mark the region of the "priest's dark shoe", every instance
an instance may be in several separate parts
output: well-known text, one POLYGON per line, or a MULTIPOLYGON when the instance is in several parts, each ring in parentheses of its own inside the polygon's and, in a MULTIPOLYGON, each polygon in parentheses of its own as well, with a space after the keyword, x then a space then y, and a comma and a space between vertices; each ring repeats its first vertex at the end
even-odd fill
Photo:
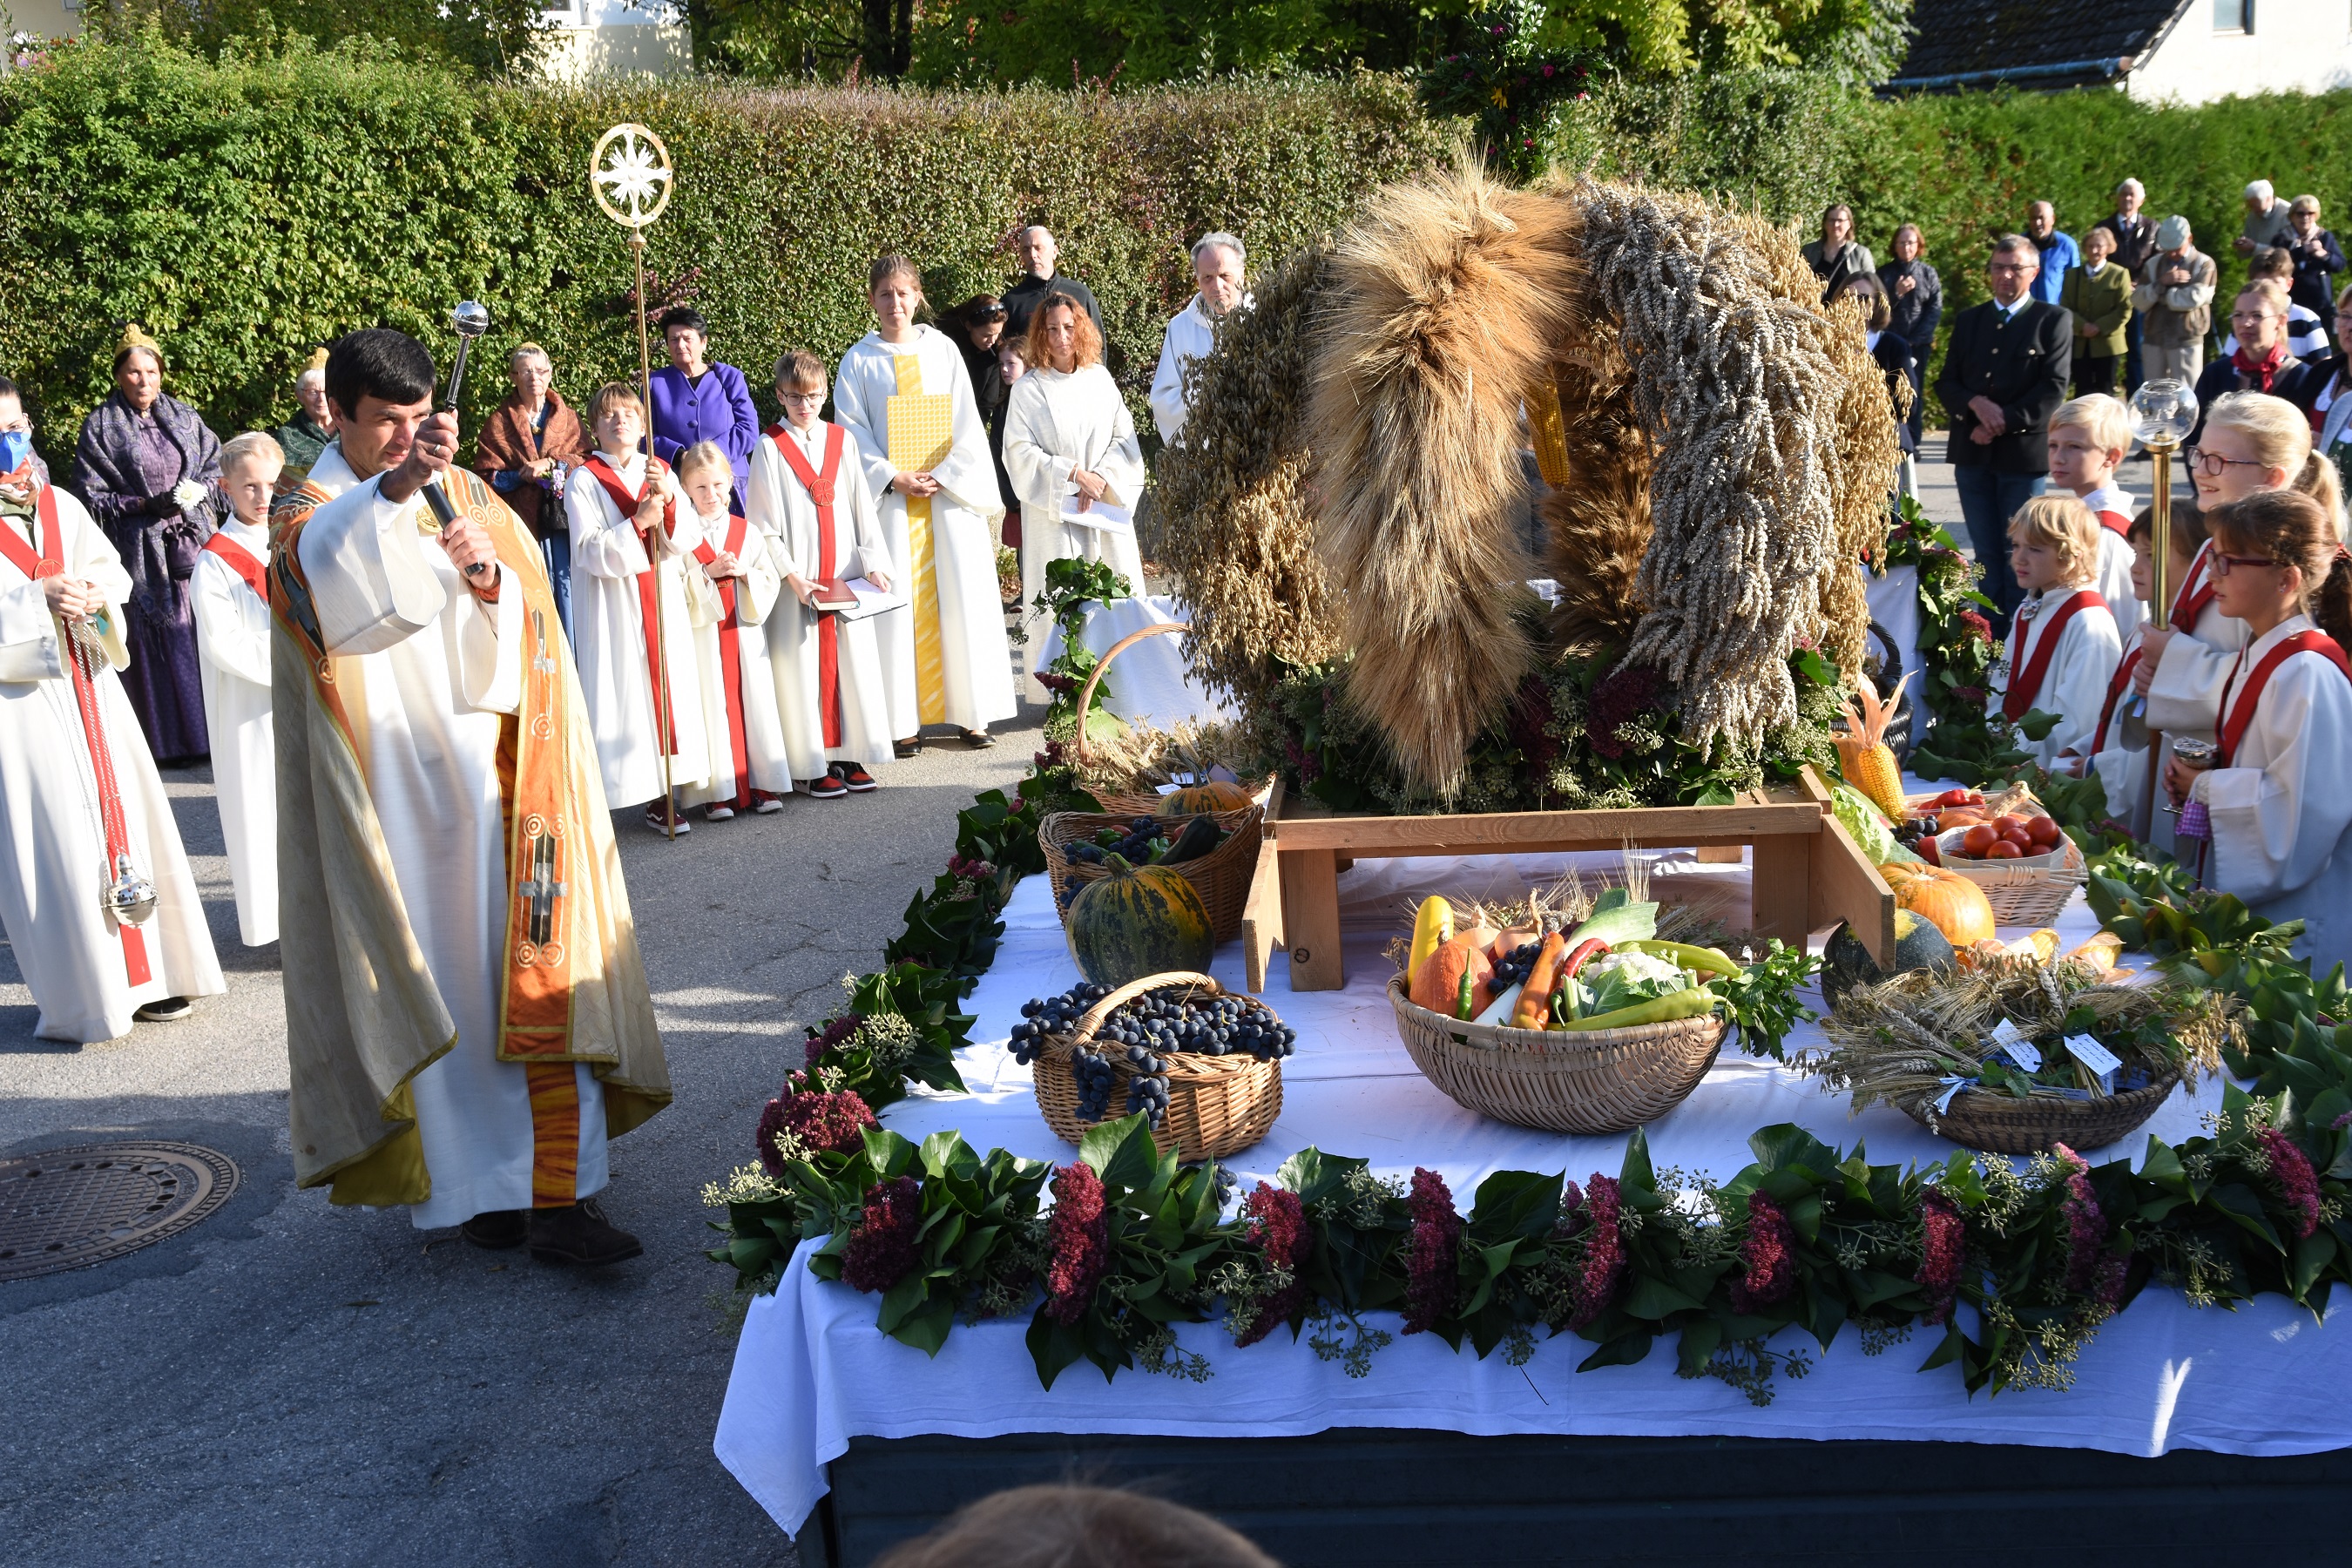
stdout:
POLYGON ((134 1011, 134 1019, 142 1022, 175 1021, 186 1018, 193 1011, 192 1004, 184 997, 173 996, 160 999, 140 1005, 134 1011))
POLYGON ((529 1227, 527 1212, 522 1210, 500 1210, 478 1214, 460 1226, 461 1236, 471 1244, 487 1249, 500 1250, 515 1247, 525 1242, 529 1227))
POLYGON ((643 1251, 638 1239, 609 1224, 593 1198, 569 1206, 533 1208, 529 1218, 529 1252, 535 1261, 586 1267, 600 1267, 635 1258, 643 1251))

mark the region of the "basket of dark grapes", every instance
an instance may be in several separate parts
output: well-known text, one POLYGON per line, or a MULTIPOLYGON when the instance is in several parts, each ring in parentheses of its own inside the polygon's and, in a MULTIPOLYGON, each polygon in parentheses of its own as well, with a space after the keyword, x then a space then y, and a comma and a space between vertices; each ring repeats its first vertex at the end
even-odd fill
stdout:
POLYGON ((1010 1042, 1015 1059, 1033 1067, 1037 1104, 1055 1133, 1075 1146, 1097 1122, 1140 1111, 1148 1116, 1159 1148, 1177 1150, 1183 1161, 1229 1157, 1264 1139, 1283 1107, 1280 1059, 1293 1051, 1297 1034, 1255 998, 1230 994, 1207 974, 1170 971, 1111 989, 1083 982, 1058 996, 1030 1000, 1010 1042))
POLYGON ((1046 816, 1038 831, 1060 915, 1066 921, 1070 901, 1077 888, 1108 874, 1114 854, 1131 867, 1163 864, 1190 880, 1209 911, 1214 939, 1219 944, 1238 936, 1263 835, 1264 807, 1253 805, 1237 809, 1176 816, 1125 816, 1094 813, 1058 813, 1046 816))

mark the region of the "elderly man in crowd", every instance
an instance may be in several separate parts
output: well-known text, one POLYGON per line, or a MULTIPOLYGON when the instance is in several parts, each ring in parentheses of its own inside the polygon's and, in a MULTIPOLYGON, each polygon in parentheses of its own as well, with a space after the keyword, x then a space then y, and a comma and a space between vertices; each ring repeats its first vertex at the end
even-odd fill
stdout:
POLYGON ((293 419, 271 433, 285 457, 278 485, 281 494, 306 478, 309 471, 333 436, 333 422, 325 394, 324 376, 327 350, 318 349, 296 379, 294 391, 299 408, 293 419))
POLYGON ((2035 201, 2029 208, 2026 234, 2037 250, 2039 269, 2032 282, 2033 298, 2045 304, 2058 304, 2066 273, 2081 264, 2080 250, 2072 237, 2056 229, 2054 207, 2049 201, 2035 201))
MULTIPOLYGON (((2116 237, 2114 260, 2136 284, 2148 260, 2156 252, 2156 222, 2144 213, 2145 187, 2135 178, 2126 178, 2116 188, 2116 212, 2099 222, 2116 237)), ((2138 387, 2143 376, 2144 323, 2136 311, 2127 325, 2128 355, 2125 379, 2126 395, 2138 387)))
POLYGON ((2172 378, 2193 386, 2201 372, 2205 334, 2210 327, 2218 273, 2214 261, 2196 250, 2189 220, 2177 213, 2158 225, 2156 254, 2144 265, 2133 295, 2134 309, 2145 324, 2146 368, 2148 380, 2172 378))
POLYGON ((1244 287, 1245 254, 1242 239, 1229 232, 1214 231, 1203 236, 1191 247, 1196 294, 1169 323, 1149 397, 1154 419, 1163 441, 1175 445, 1188 415, 1184 379, 1187 366, 1211 351, 1217 324, 1234 308, 1246 308, 1252 303, 1244 287))
POLYGON ((2259 248, 2288 246, 2293 231, 2289 204, 2277 200, 2272 183, 2258 179, 2246 185, 2243 195, 2246 214, 2241 236, 2233 241, 2233 248, 2241 255, 2250 256, 2259 248))
POLYGON ((1957 316, 1937 386, 1937 396, 1950 416, 1948 458, 1980 572, 2002 633, 2022 595, 2010 565, 2005 526, 2019 507, 2047 486, 2047 423, 2066 398, 2072 363, 2072 327, 2068 311, 2032 297, 2041 253, 2028 237, 2010 234, 1996 243, 1986 270, 1992 299, 1957 316))
POLYGON ((1042 225, 1032 225, 1017 232, 1015 242, 1024 262, 1025 275, 1003 293, 1001 301, 1008 312, 1003 337, 1011 342, 1025 339, 1030 317, 1048 289, 1071 296, 1082 304, 1099 335, 1102 330, 1099 308, 1093 293, 1082 281, 1056 272, 1059 251, 1055 237, 1042 225))

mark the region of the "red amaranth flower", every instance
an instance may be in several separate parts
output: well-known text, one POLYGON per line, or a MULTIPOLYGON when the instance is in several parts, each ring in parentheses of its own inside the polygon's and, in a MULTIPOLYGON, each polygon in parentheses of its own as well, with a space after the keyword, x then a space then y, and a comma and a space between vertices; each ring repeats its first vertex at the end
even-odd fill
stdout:
POLYGON ((1243 1203, 1249 1242, 1260 1250, 1268 1270, 1289 1273, 1291 1283, 1256 1302, 1247 1327, 1235 1337, 1237 1347, 1257 1343, 1306 1304, 1309 1290, 1299 1276, 1299 1264, 1306 1249, 1307 1233, 1303 1203, 1295 1192, 1260 1183, 1243 1203))
POLYGON ((1597 682, 1591 694, 1586 729, 1587 740, 1597 754, 1612 759, 1623 756, 1627 746, 1618 734, 1622 726, 1655 711, 1663 704, 1664 677, 1654 667, 1621 661, 1597 682))
POLYGON ((1627 1267, 1619 1224, 1622 1198, 1618 1181, 1597 1173, 1590 1175, 1583 1211, 1591 1219, 1585 1262, 1577 1290, 1578 1304, 1568 1327, 1579 1331, 1592 1324, 1613 1301, 1627 1267))
POLYGON ((2065 1183, 2068 1196, 2061 1202, 2060 1212, 2067 1226, 2067 1240, 2065 1289, 2073 1292, 2085 1292, 2106 1284, 2100 1263, 2109 1236, 2106 1218, 2088 1179, 2088 1166, 2078 1154, 2063 1143, 2053 1144, 2053 1152, 2070 1168, 2065 1183))
POLYGON ((1995 640, 1991 625, 1988 618, 1977 611, 1971 609, 1961 612, 1959 619, 1963 633, 1968 640, 1988 644, 1995 640))
POLYGON ((805 1066, 812 1070, 818 1066, 824 1053, 845 1043, 866 1021, 863 1014, 850 1013, 828 1021, 821 1029, 811 1027, 806 1032, 805 1066))
POLYGON ((852 1152, 862 1147, 864 1130, 879 1125, 871 1110, 856 1091, 845 1090, 835 1093, 795 1091, 778 1096, 764 1106, 757 1131, 758 1153, 763 1166, 772 1177, 781 1177, 784 1167, 776 1145, 777 1135, 789 1132, 811 1152, 852 1152))
POLYGON ((913 1176, 904 1176, 875 1184, 866 1194, 866 1205, 851 1235, 843 1263, 843 1280, 862 1292, 885 1292, 899 1282, 917 1262, 916 1238, 920 1221, 919 1184, 913 1176))
POLYGON ((1457 1290, 1459 1237, 1463 1227, 1446 1184, 1440 1173, 1417 1166, 1413 1173, 1408 1204, 1411 1224, 1408 1237, 1407 1290, 1404 1333, 1411 1334, 1429 1331, 1454 1305, 1457 1290))
POLYGON ((2271 1174, 2279 1187, 2281 1198, 2293 1216, 2294 1234, 2298 1240, 2310 1237, 2318 1226, 2321 1212, 2321 1198, 2315 1173, 2306 1154, 2280 1130, 2266 1125, 2255 1134, 2267 1157, 2271 1174))
POLYGON ((1047 1228, 1051 1260, 1046 1281, 1045 1314, 1065 1326, 1076 1323, 1088 1309, 1110 1262, 1106 1195, 1097 1173, 1081 1161, 1062 1169, 1051 1183, 1055 1203, 1047 1228))
POLYGON ((1507 731, 1511 745, 1522 754, 1525 766, 1530 770, 1547 770, 1561 752, 1561 743, 1547 731, 1554 715, 1550 689, 1539 675, 1531 674, 1524 679, 1507 715, 1507 731))
POLYGON ((1797 1276, 1793 1230, 1782 1208, 1765 1191, 1752 1191, 1748 1203, 1748 1226, 1738 1251, 1742 1275, 1732 1281, 1728 1291, 1734 1310, 1750 1315, 1788 1298, 1796 1287, 1797 1276))
POLYGON ((1922 1193, 1921 1208, 1924 1233, 1922 1266, 1915 1280, 1928 1297, 1929 1306, 1922 1320, 1931 1325, 1948 1322, 1956 1301, 1965 1254, 1965 1222, 1957 1205, 1939 1190, 1930 1187, 1922 1193))
POLYGON ((1985 688, 1969 685, 1960 685, 1953 688, 1952 694, 1956 700, 1971 706, 1982 705, 1988 699, 1985 688))

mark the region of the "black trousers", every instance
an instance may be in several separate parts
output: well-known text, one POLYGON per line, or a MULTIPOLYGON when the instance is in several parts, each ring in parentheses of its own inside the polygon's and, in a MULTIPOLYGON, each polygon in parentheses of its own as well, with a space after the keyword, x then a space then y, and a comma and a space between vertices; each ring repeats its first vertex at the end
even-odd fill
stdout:
POLYGON ((2074 386, 2077 396, 2096 393, 2116 395, 2116 371, 2120 361, 2115 355, 2098 358, 2077 357, 2073 363, 2074 386))

